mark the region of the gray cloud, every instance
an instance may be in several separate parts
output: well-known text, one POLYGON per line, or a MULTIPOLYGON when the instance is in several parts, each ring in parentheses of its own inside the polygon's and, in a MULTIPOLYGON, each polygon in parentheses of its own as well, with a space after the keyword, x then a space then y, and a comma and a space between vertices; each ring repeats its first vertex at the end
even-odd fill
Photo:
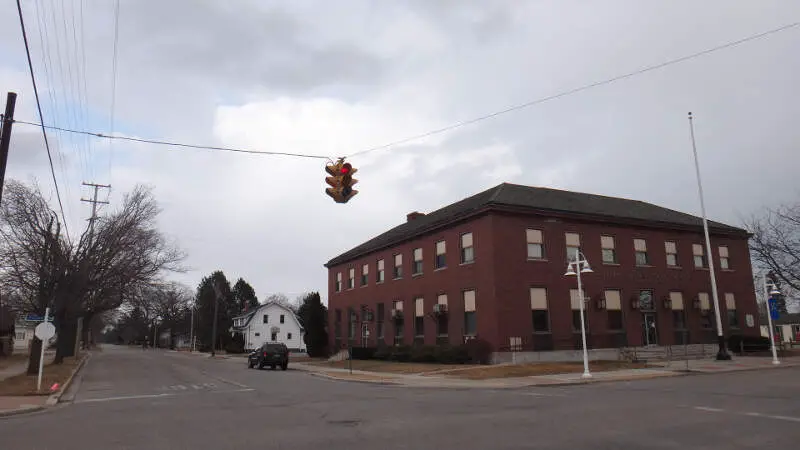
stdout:
MULTIPOLYGON (((645 200, 692 213, 699 212, 685 113, 694 111, 709 215, 730 224, 763 205, 797 199, 800 131, 792 124, 800 109, 792 94, 800 75, 798 32, 794 30, 415 142, 353 158, 360 171, 359 195, 348 205, 335 205, 324 193, 323 161, 270 158, 180 150, 116 142, 112 172, 103 171, 110 144, 94 141, 88 154, 63 140, 71 191, 68 206, 77 228, 88 213, 79 200, 82 178, 89 177, 83 158, 97 161, 94 180, 113 183, 112 203, 137 182, 153 184, 164 209, 161 226, 187 248, 194 271, 178 278, 194 286, 202 275, 219 268, 252 281, 258 292, 326 290, 323 261, 405 220, 411 210, 429 211, 504 181, 585 191, 645 200)), ((800 16, 800 6, 783 1, 741 2, 609 2, 595 8, 582 2, 428 2, 249 2, 182 1, 122 2, 116 124, 127 134, 324 155, 347 154, 648 66, 791 22, 800 16)), ((96 2, 86 12, 89 104, 97 125, 107 123, 110 102, 113 2, 96 2)), ((0 20, 0 83, 18 84, 26 117, 34 114, 14 17, 4 14, 0 20)), ((50 177, 33 134, 15 138, 18 146, 32 150, 16 154, 8 170, 16 178, 35 174, 43 185, 50 177)), ((34 23, 28 33, 39 39, 34 23)), ((42 64, 34 44, 35 64, 42 64)))

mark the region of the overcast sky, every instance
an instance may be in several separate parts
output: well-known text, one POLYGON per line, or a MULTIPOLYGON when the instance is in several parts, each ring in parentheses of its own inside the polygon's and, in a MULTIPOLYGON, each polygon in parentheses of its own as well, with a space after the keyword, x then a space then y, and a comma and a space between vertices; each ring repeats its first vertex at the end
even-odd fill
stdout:
MULTIPOLYGON (((124 194, 138 183, 152 185, 163 209, 160 226, 188 252, 190 272, 173 277, 194 289, 202 276, 221 268, 232 281, 241 276, 253 285, 260 299, 279 291, 292 297, 313 289, 327 297, 325 261, 405 220, 408 211, 428 212, 505 181, 637 199, 699 215, 699 209, 686 115, 693 111, 709 218, 735 225, 759 208, 798 199, 800 40, 800 26, 767 37, 430 137, 352 158, 361 191, 348 205, 335 204, 324 192, 324 160, 237 154, 173 148, 51 133, 57 174, 72 234, 84 226, 91 207, 79 200, 92 194, 80 181, 112 184, 107 210, 118 207, 124 194)), ((647 1, 373 1, 122 0, 120 4, 114 132, 130 136, 326 156, 343 156, 657 64, 799 21, 800 1, 647 1)), ((61 2, 23 0, 26 24, 47 124, 105 132, 110 130, 115 2, 111 0, 68 0, 61 2)), ((0 0, 0 92, 18 92, 17 120, 38 121, 14 0, 0 0)), ((14 127, 7 178, 38 181, 49 194, 53 186, 40 131, 20 123, 14 127)))

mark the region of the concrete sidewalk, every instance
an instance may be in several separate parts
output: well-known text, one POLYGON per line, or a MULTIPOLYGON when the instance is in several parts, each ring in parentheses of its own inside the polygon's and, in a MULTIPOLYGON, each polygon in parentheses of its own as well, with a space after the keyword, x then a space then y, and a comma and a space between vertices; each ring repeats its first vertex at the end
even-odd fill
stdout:
POLYGON ((771 358, 745 357, 727 361, 716 361, 712 359, 689 361, 688 369, 685 361, 673 362, 668 366, 651 368, 593 372, 591 378, 585 380, 580 373, 570 373, 521 377, 495 378, 480 380, 461 379, 456 376, 421 374, 399 374, 345 369, 298 363, 293 364, 294 368, 308 372, 318 376, 337 380, 398 385, 415 387, 462 388, 487 388, 494 389, 583 384, 588 383, 616 381, 625 381, 685 375, 696 373, 720 373, 751 370, 762 370, 783 367, 800 367, 800 359, 783 361, 778 365, 773 365, 771 358))

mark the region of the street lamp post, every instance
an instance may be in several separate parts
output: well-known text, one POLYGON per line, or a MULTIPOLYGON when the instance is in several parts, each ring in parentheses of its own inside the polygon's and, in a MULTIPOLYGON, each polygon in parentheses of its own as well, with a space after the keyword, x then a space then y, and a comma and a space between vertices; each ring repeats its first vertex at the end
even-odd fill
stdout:
POLYGON ((769 336, 771 344, 771 350, 773 358, 772 364, 779 366, 780 362, 777 357, 777 353, 775 344, 773 324, 770 308, 769 301, 772 296, 780 295, 780 292, 775 284, 768 281, 766 272, 763 276, 763 290, 767 312, 768 323, 769 327, 769 336))
POLYGON ((580 297, 579 308, 580 312, 581 330, 583 353, 584 372, 582 378, 587 379, 593 377, 589 371, 587 346, 586 337, 586 331, 584 313, 584 303, 585 301, 582 288, 581 273, 592 273, 593 271, 590 267, 588 262, 582 253, 579 251, 575 253, 575 260, 568 263, 568 269, 564 276, 577 275, 578 294, 580 297))
POLYGON ((707 220, 704 202, 704 198, 694 134, 693 121, 692 113, 689 111, 688 116, 690 128, 695 168, 701 211, 707 257, 715 312, 716 324, 718 339, 718 352, 716 356, 717 361, 731 360, 731 355, 727 352, 720 312, 718 293, 715 274, 714 260, 710 240, 707 220))

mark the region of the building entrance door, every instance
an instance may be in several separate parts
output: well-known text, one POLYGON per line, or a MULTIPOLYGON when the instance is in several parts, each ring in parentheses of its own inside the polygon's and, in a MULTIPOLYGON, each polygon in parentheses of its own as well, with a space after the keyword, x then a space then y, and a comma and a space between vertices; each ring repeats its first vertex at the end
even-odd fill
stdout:
POLYGON ((658 335, 656 325, 656 313, 643 313, 643 345, 647 346, 654 345, 658 345, 658 335))

